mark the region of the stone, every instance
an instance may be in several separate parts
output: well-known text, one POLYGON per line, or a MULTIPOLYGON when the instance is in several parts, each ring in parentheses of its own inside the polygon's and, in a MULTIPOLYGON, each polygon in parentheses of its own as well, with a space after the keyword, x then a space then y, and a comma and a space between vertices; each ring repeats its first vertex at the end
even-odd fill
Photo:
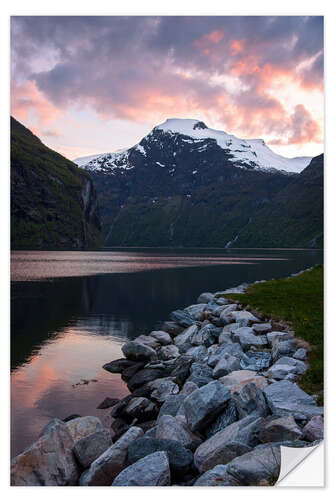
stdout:
POLYGON ((219 292, 215 293, 217 294, 214 294, 216 304, 221 305, 219 306, 226 305, 230 302, 229 301, 227 298, 219 297, 218 296, 219 292))
POLYGON ((175 359, 176 358, 180 356, 180 353, 178 347, 175 345, 166 345, 168 346, 163 346, 159 351, 159 357, 163 360, 175 359))
POLYGON ((229 333, 233 335, 237 329, 238 329, 242 326, 238 323, 235 323, 233 322, 228 324, 223 327, 223 333, 229 333))
POLYGON ((253 382, 259 389, 263 389, 268 383, 266 378, 264 376, 260 376, 256 375, 253 371, 247 370, 239 370, 231 373, 225 376, 220 378, 220 381, 229 389, 231 393, 242 390, 241 388, 250 382, 253 382))
POLYGON ((221 346, 215 345, 217 347, 213 346, 209 349, 208 366, 215 367, 221 358, 223 358, 226 354, 234 356, 240 360, 245 355, 241 347, 238 343, 228 343, 221 346))
POLYGON ((198 389, 198 386, 194 383, 190 381, 189 381, 187 382, 186 382, 180 392, 180 395, 188 396, 190 394, 195 390, 198 389))
POLYGON ((256 334, 265 334, 271 331, 272 327, 271 323, 267 322, 265 323, 253 323, 251 326, 255 333, 256 334))
POLYGON ((208 292, 201 293, 197 300, 197 303, 200 304, 206 304, 213 300, 214 300, 214 296, 212 293, 208 292))
POLYGON ((149 334, 154 338, 162 345, 167 345, 172 343, 172 339, 169 333, 160 330, 158 331, 153 331, 149 334))
POLYGON ((236 480, 231 476, 227 472, 227 466, 223 465, 216 465, 215 467, 209 470, 203 474, 195 481, 194 486, 237 486, 238 484, 236 480))
POLYGON ((307 350, 303 348, 299 348, 292 357, 295 358, 295 359, 303 361, 306 360, 307 356, 307 350))
POLYGON ((309 422, 307 423, 303 429, 303 436, 306 440, 311 442, 319 440, 322 440, 324 436, 324 422, 322 416, 317 415, 311 418, 309 422))
POLYGON ((101 455, 112 445, 112 441, 110 431, 107 429, 103 429, 83 438, 76 442, 73 449, 74 454, 80 465, 85 469, 89 467, 93 461, 97 459, 101 455))
POLYGON ((296 352, 296 348, 293 343, 292 340, 282 340, 280 341, 276 339, 274 339, 272 343, 272 357, 274 361, 282 357, 287 357, 292 356, 296 352))
POLYGON ((191 315, 194 319, 198 321, 202 321, 205 315, 204 312, 207 308, 207 305, 204 303, 200 304, 195 304, 190 306, 186 308, 185 309, 186 312, 191 315))
POLYGON ((184 329, 184 327, 173 321, 167 321, 165 322, 164 322, 161 328, 162 328, 162 331, 164 331, 168 333, 173 337, 174 337, 181 333, 184 329))
POLYGON ((183 446, 180 442, 169 439, 161 439, 144 437, 139 439, 131 445, 129 446, 128 453, 128 460, 131 464, 136 462, 142 458, 158 451, 165 451, 168 456, 171 474, 176 477, 181 477, 188 472, 193 461, 193 455, 191 451, 183 446))
POLYGON ((279 475, 281 462, 280 447, 280 443, 268 443, 270 444, 260 445, 256 447, 251 451, 235 458, 227 465, 227 473, 231 475, 240 485, 257 485, 264 481, 268 481, 268 484, 272 485, 277 479, 279 475))
POLYGON ((162 405, 160 409, 157 421, 158 423, 162 416, 167 415, 176 416, 185 399, 186 395, 182 394, 178 394, 176 395, 172 395, 167 398, 162 405))
POLYGON ((146 363, 142 362, 133 362, 132 366, 129 367, 123 370, 121 377, 124 381, 128 382, 134 375, 145 367, 146 363))
POLYGON ((237 310, 238 308, 237 304, 229 304, 231 305, 223 306, 221 307, 225 307, 223 311, 221 312, 220 317, 221 324, 224 326, 228 324, 233 322, 233 317, 232 319, 231 313, 237 310))
POLYGON ((110 416, 114 417, 112 418, 122 417, 125 409, 133 397, 130 393, 129 395, 124 398, 117 403, 112 409, 110 413, 110 416))
POLYGON ((232 311, 231 313, 231 317, 235 322, 239 323, 241 327, 247 326, 253 323, 257 323, 259 321, 257 317, 256 317, 251 313, 247 311, 243 310, 239 311, 232 311))
POLYGON ((176 361, 173 369, 170 374, 170 375, 175 381, 179 386, 183 385, 186 380, 189 376, 190 374, 190 370, 192 362, 192 358, 187 356, 180 356, 176 361))
POLYGON ((294 335, 294 333, 292 332, 277 331, 273 331, 266 334, 267 338, 267 339, 270 346, 272 346, 273 342, 278 341, 278 342, 291 339, 294 335))
POLYGON ((206 363, 199 362, 195 362, 191 365, 190 372, 191 374, 187 381, 190 381, 201 387, 207 384, 212 381, 213 381, 212 370, 206 363))
POLYGON ((141 428, 133 426, 126 433, 121 436, 117 442, 112 445, 90 465, 90 468, 83 473, 80 478, 80 486, 110 486, 115 478, 127 465, 128 449, 134 442, 143 436, 143 431, 141 428))
POLYGON ((266 399, 261 389, 257 387, 256 383, 250 382, 243 386, 240 390, 233 393, 233 400, 235 401, 239 418, 242 418, 255 412, 257 414, 262 416, 266 416, 270 413, 269 408, 267 404, 266 399))
POLYGON ((182 327, 187 328, 194 324, 195 323, 195 319, 188 313, 184 311, 180 310, 175 310, 177 311, 173 311, 170 315, 171 320, 177 323, 182 326, 182 327))
POLYGON ((71 486, 76 484, 79 476, 79 471, 72 451, 74 443, 73 439, 67 427, 67 424, 59 420, 52 425, 38 440, 11 461, 11 486, 71 486))
POLYGON ((208 355, 207 353, 207 349, 204 345, 203 345, 192 347, 186 351, 186 355, 190 357, 193 361, 197 361, 201 362, 205 361, 208 355))
POLYGON ((237 408, 235 401, 231 399, 222 413, 209 425, 202 431, 207 438, 211 437, 218 432, 222 430, 239 419, 237 408))
POLYGON ((157 438, 156 437, 156 432, 157 426, 155 426, 145 432, 145 437, 157 438))
POLYGON ((154 349, 148 346, 135 341, 127 341, 122 347, 122 351, 126 358, 133 361, 143 361, 147 362, 158 358, 154 349))
POLYGON ((240 369, 240 362, 238 358, 234 356, 227 353, 222 357, 221 357, 219 361, 216 365, 213 371, 213 376, 214 378, 218 378, 228 374, 229 373, 237 370, 240 369))
POLYGON ((199 328, 196 324, 193 325, 187 328, 180 334, 176 337, 175 336, 174 342, 177 347, 188 344, 191 344, 191 339, 194 334, 196 334, 199 328))
POLYGON ((269 352, 257 351, 247 351, 242 358, 240 362, 240 367, 245 370, 257 371, 261 371, 267 369, 271 365, 272 361, 272 357, 269 352))
POLYGON ((164 378, 158 379, 153 381, 148 384, 152 390, 151 394, 151 398, 152 398, 161 403, 163 403, 170 395, 174 395, 179 393, 179 386, 170 378, 164 378))
POLYGON ((115 442, 129 429, 129 427, 128 423, 124 420, 120 418, 116 418, 111 424, 111 428, 113 432, 112 438, 114 443, 115 442))
POLYGON ((243 350, 249 350, 251 346, 260 347, 264 347, 268 345, 267 339, 265 335, 255 335, 253 329, 249 327, 241 327, 235 331, 233 336, 233 340, 239 342, 243 350))
POLYGON ((155 437, 159 439, 169 439, 177 441, 181 443, 184 447, 189 449, 193 451, 201 444, 202 440, 192 432, 184 423, 180 421, 176 418, 170 415, 163 415, 159 420, 157 425, 155 437))
POLYGON ((97 408, 98 409, 106 409, 111 407, 118 403, 120 401, 118 398, 114 398, 106 397, 100 404, 97 408))
POLYGON ((219 464, 225 465, 236 457, 248 452, 259 442, 257 435, 264 418, 249 416, 233 423, 215 434, 210 438, 202 443, 197 449, 194 455, 194 462, 195 466, 201 473, 210 469, 219 464))
POLYGON ((220 328, 216 328, 213 324, 208 324, 204 326, 201 329, 194 333, 190 339, 190 342, 194 345, 203 345, 207 347, 208 347, 214 344, 218 338, 220 333, 221 333, 221 329, 220 328))
POLYGON ((232 334, 229 332, 221 332, 218 339, 218 344, 223 345, 227 343, 231 343, 232 341, 232 334))
POLYGON ((269 418, 265 423, 259 435, 259 439, 263 442, 270 442, 293 441, 302 438, 302 431, 295 421, 292 415, 283 417, 277 418, 269 418))
POLYGON ((291 414, 294 416, 295 420, 304 420, 306 421, 317 415, 323 415, 323 408, 317 406, 313 398, 302 390, 296 384, 286 380, 281 380, 283 381, 276 382, 269 385, 264 388, 264 392, 273 415, 278 416, 283 416, 291 414))
POLYGON ((94 416, 86 416, 84 417, 76 418, 66 423, 66 426, 70 433, 72 437, 75 445, 78 440, 88 436, 96 432, 105 429, 100 419, 94 416))
POLYGON ((128 359, 122 358, 120 359, 114 360, 110 362, 103 365, 103 369, 112 373, 121 373, 124 369, 128 368, 134 364, 135 362, 132 361, 128 359))
POLYGON ((214 420, 219 413, 221 413, 230 398, 230 392, 225 386, 218 381, 213 381, 194 391, 188 396, 186 398, 184 402, 184 412, 189 427, 192 431, 199 430, 214 420))
POLYGON ((285 379, 289 374, 294 374, 299 375, 304 373, 308 369, 305 363, 301 361, 287 356, 283 356, 277 360, 273 366, 271 366, 267 373, 268 377, 279 380, 285 379))
POLYGON ((129 390, 132 391, 151 381, 162 378, 168 374, 166 371, 156 368, 144 368, 133 375, 133 376, 127 383, 129 390))
POLYGON ((123 414, 129 419, 133 420, 135 417, 139 422, 151 420, 153 418, 157 416, 158 409, 154 403, 148 399, 144 397, 133 397, 130 401, 124 410, 123 414))
POLYGON ((157 339, 149 335, 140 335, 134 339, 136 340, 135 341, 139 343, 150 347, 154 349, 155 349, 160 346, 160 344, 157 340, 157 339))
POLYGON ((142 458, 122 471, 114 480, 112 486, 170 486, 170 471, 168 457, 167 453, 163 451, 158 451, 142 458))

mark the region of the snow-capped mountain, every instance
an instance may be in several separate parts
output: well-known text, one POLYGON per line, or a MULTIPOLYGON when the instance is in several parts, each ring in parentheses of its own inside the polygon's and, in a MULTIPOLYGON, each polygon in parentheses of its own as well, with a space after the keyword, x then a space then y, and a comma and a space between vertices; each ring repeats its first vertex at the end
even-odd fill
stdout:
POLYGON ((98 154, 81 157, 79 157, 71 161, 77 165, 77 166, 82 167, 94 160, 100 156, 104 156, 102 155, 106 153, 102 153, 98 154))
POLYGON ((118 170, 130 170, 136 167, 138 161, 136 152, 140 154, 149 163, 153 151, 154 155, 154 166, 165 168, 181 167, 177 161, 177 155, 183 153, 184 149, 191 150, 192 154, 202 156, 202 167, 207 168, 211 146, 215 146, 221 155, 221 165, 226 160, 235 167, 266 171, 276 170, 291 173, 299 173, 310 163, 311 157, 286 158, 273 152, 262 139, 240 139, 223 131, 208 128, 202 121, 191 119, 180 119, 172 118, 157 126, 135 146, 124 151, 104 154, 90 158, 84 163, 83 158, 74 161, 80 166, 92 171, 108 171, 113 174, 118 170), (164 147, 166 143, 173 144, 172 152, 168 146, 168 156, 164 147), (156 153, 157 142, 160 146, 160 159, 156 153))

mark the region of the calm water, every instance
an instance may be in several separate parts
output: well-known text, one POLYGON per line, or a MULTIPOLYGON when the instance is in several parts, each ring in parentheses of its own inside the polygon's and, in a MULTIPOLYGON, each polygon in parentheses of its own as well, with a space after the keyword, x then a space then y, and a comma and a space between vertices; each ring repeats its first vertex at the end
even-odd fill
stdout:
POLYGON ((110 410, 95 409, 105 397, 123 397, 128 391, 120 376, 103 371, 102 364, 122 356, 120 347, 127 338, 132 338, 158 327, 171 311, 192 304, 201 292, 221 290, 244 282, 282 277, 322 262, 322 252, 314 250, 150 250, 85 252, 56 252, 20 251, 12 253, 12 281, 11 306, 12 319, 11 338, 12 456, 16 455, 37 438, 43 426, 53 417, 63 418, 73 413, 99 416, 108 426, 110 410))

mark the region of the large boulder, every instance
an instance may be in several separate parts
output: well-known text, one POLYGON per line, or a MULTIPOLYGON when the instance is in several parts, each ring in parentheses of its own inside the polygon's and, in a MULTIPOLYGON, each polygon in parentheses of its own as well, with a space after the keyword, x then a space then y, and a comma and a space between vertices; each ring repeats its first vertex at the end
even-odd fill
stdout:
POLYGON ((80 486, 110 486, 117 475, 126 467, 127 463, 128 449, 130 445, 143 436, 144 432, 141 428, 133 426, 100 456, 91 464, 89 469, 84 472, 81 476, 80 481, 80 486))
POLYGON ((201 293, 197 300, 197 303, 200 304, 206 304, 214 300, 214 294, 213 294, 209 292, 203 292, 205 293, 201 293))
POLYGON ((304 373, 307 369, 307 365, 302 361, 290 357, 284 356, 277 360, 273 366, 272 365, 266 374, 271 378, 280 380, 285 379, 288 375, 293 374, 299 375, 304 373))
POLYGON ((191 431, 184 422, 182 422, 178 419, 170 415, 163 415, 158 421, 155 437, 159 439, 169 439, 174 440, 179 442, 186 448, 188 448, 193 451, 201 444, 202 440, 191 431))
POLYGON ((131 464, 136 462, 142 458, 158 451, 164 451, 167 453, 169 461, 171 473, 176 477, 181 477, 188 472, 193 461, 193 455, 191 451, 183 446, 180 442, 169 439, 161 439, 145 437, 139 439, 131 445, 128 450, 128 459, 131 464))
POLYGON ((239 323, 241 327, 247 326, 257 322, 259 321, 258 318, 254 316, 251 312, 243 310, 239 311, 232 311, 231 313, 231 317, 235 322, 239 323))
POLYGON ((222 413, 209 425, 202 430, 202 433, 208 438, 235 422, 239 419, 237 407, 235 401, 231 399, 222 413))
POLYGON ((110 362, 103 365, 103 369, 112 373, 120 373, 127 368, 128 368, 134 364, 136 363, 128 359, 122 358, 120 359, 114 360, 110 362))
POLYGON ((256 447, 251 451, 235 458, 227 465, 227 473, 231 475, 238 483, 240 485, 259 485, 264 483, 266 485, 273 485, 276 481, 279 475, 281 462, 280 447, 280 443, 268 443, 270 444, 260 445, 256 447))
POLYGON ((283 357, 287 357, 292 356, 296 353, 296 348, 293 341, 291 340, 279 340, 275 339, 272 343, 272 355, 273 361, 275 361, 280 358, 283 357))
POLYGON ((145 368, 135 373, 128 381, 127 384, 130 391, 133 391, 147 383, 157 379, 160 379, 168 375, 167 371, 157 368, 145 368))
POLYGON ((190 327, 194 322, 195 324, 195 319, 188 313, 185 311, 179 310, 175 310, 177 311, 173 311, 170 315, 170 319, 175 322, 179 324, 181 326, 186 328, 190 327))
POLYGON ((220 322, 222 326, 224 326, 234 321, 231 315, 231 313, 237 310, 238 308, 237 304, 229 304, 231 305, 221 306, 224 308, 221 313, 220 316, 220 322))
POLYGON ((202 474, 199 478, 195 481, 194 486, 237 486, 238 484, 236 480, 231 476, 227 472, 227 466, 223 465, 216 465, 215 467, 202 474))
POLYGON ((139 336, 135 338, 135 341, 141 344, 143 344, 152 348, 155 349, 160 346, 160 344, 157 340, 157 339, 149 335, 139 335, 139 336))
POLYGON ((272 360, 272 356, 269 352, 259 351, 248 351, 242 358, 240 364, 241 368, 245 370, 260 371, 267 369, 271 364, 272 360))
POLYGON ((191 315, 195 320, 200 321, 204 318, 204 313, 207 308, 206 302, 201 304, 195 304, 185 308, 185 311, 191 315))
POLYGON ((129 401, 128 405, 124 408, 123 412, 123 416, 129 421, 133 421, 134 418, 136 418, 138 422, 142 422, 151 420, 152 418, 156 417, 158 410, 155 404, 147 398, 143 397, 134 397, 129 401))
POLYGON ((245 351, 250 349, 252 346, 261 348, 262 347, 266 347, 268 344, 266 335, 255 335, 253 329, 249 327, 241 327, 235 331, 233 336, 233 340, 239 342, 242 347, 245 351))
POLYGON ((157 340, 161 345, 167 345, 171 343, 172 343, 172 339, 169 333, 159 330, 157 331, 152 331, 150 334, 153 338, 157 340))
POLYGON ((190 372, 190 377, 186 380, 194 383, 200 387, 205 385, 212 381, 213 381, 213 377, 212 370, 205 362, 195 362, 191 365, 190 372))
POLYGON ((112 486, 166 486, 170 485, 170 471, 168 457, 167 453, 163 451, 158 451, 142 458, 122 471, 114 480, 112 486))
POLYGON ((323 408, 317 406, 313 398, 302 390, 296 384, 286 380, 283 380, 269 385, 264 388, 264 392, 273 415, 278 416, 283 416, 291 414, 294 416, 295 420, 306 421, 317 415, 323 415, 323 408))
POLYGON ((256 383, 250 382, 242 387, 239 391, 235 391, 232 396, 237 408, 237 411, 240 418, 242 418, 253 413, 254 412, 259 415, 263 416, 267 416, 270 412, 265 396, 261 389, 257 387, 256 383))
POLYGON ((151 390, 152 390, 150 396, 154 399, 160 403, 165 402, 168 397, 179 393, 179 386, 175 383, 173 379, 169 377, 169 378, 156 379, 148 384, 151 390))
POLYGON ((193 361, 191 357, 187 356, 179 356, 176 361, 173 369, 170 374, 178 385, 183 385, 186 380, 189 376, 190 374, 190 370, 192 362, 193 361))
POLYGON ((164 322, 161 328, 161 330, 166 332, 170 334, 173 338, 174 337, 181 333, 184 329, 184 327, 183 327, 176 322, 174 321, 168 321, 164 322))
POLYGON ((253 323, 251 326, 255 333, 258 334, 265 334, 271 331, 272 327, 271 323, 267 322, 265 323, 253 323))
POLYGON ((158 418, 158 422, 165 415, 167 415, 176 416, 186 397, 186 395, 182 394, 178 394, 176 395, 172 395, 167 398, 162 405, 159 412, 158 418))
POLYGON ((271 346, 277 342, 288 340, 289 340, 294 337, 294 332, 278 331, 273 331, 266 334, 267 338, 267 339, 270 346, 271 346))
POLYGON ((122 351, 126 358, 130 360, 137 361, 143 361, 147 362, 158 358, 154 349, 148 346, 135 341, 127 341, 122 347, 122 351))
POLYGON ((215 367, 220 360, 222 358, 226 355, 234 356, 240 360, 245 355, 241 347, 238 343, 227 343, 220 346, 216 345, 211 346, 208 350, 209 353, 208 362, 207 362, 210 367, 215 367))
POLYGON ((67 428, 72 436, 74 443, 81 439, 90 435, 96 432, 105 429, 100 419, 94 416, 84 416, 86 417, 81 417, 71 420, 66 423, 67 428))
POLYGON ((180 353, 178 347, 175 345, 165 345, 167 346, 162 346, 159 352, 159 357, 163 360, 167 360, 174 359, 180 356, 180 353))
POLYGON ((237 370, 221 378, 220 381, 229 389, 231 393, 242 390, 240 389, 250 382, 253 382, 259 389, 263 389, 268 383, 266 378, 263 376, 258 376, 255 372, 248 370, 237 370))
POLYGON ((297 425, 292 415, 276 418, 270 418, 266 421, 261 430, 259 435, 259 439, 263 442, 268 442, 293 441, 302 438, 302 432, 301 428, 297 425))
POLYGON ((306 440, 311 442, 319 440, 322 440, 324 435, 324 422, 322 416, 315 416, 311 418, 311 419, 305 426, 303 429, 303 436, 306 440))
POLYGON ((231 397, 230 392, 220 381, 213 381, 194 391, 188 396, 186 398, 184 402, 184 412, 189 427, 192 431, 200 429, 204 427, 215 419, 218 414, 222 412, 230 398, 231 397))
POLYGON ((126 382, 128 382, 134 375, 145 367, 146 363, 144 362, 132 362, 133 364, 127 368, 126 368, 122 371, 121 378, 126 382))
POLYGON ((219 464, 226 464, 236 457, 248 452, 259 442, 257 435, 263 422, 263 418, 254 416, 250 416, 233 423, 224 429, 218 432, 199 446, 194 455, 194 462, 196 467, 201 473, 210 469, 219 464))
POLYGON ((20 454, 13 459, 11 463, 11 486, 57 486, 76 485, 79 475, 79 471, 73 453, 74 441, 67 427, 66 423, 57 420, 38 440, 20 454))
POLYGON ((177 347, 180 348, 183 346, 187 346, 191 347, 191 340, 192 336, 196 334, 199 328, 195 323, 187 328, 180 334, 176 337, 175 336, 174 342, 177 347))
POLYGON ((200 330, 193 334, 190 340, 193 345, 203 345, 207 347, 208 347, 214 344, 217 340, 222 330, 220 328, 216 328, 213 324, 208 324, 203 326, 200 330))
POLYGON ((186 356, 188 356, 194 361, 202 362, 206 360, 208 356, 208 352, 206 347, 203 345, 198 345, 200 346, 196 346, 192 347, 186 351, 186 356))
POLYGON ((74 454, 80 465, 85 469, 89 467, 93 461, 97 459, 101 455, 112 445, 111 432, 107 429, 103 429, 87 436, 77 441, 73 449, 74 454))

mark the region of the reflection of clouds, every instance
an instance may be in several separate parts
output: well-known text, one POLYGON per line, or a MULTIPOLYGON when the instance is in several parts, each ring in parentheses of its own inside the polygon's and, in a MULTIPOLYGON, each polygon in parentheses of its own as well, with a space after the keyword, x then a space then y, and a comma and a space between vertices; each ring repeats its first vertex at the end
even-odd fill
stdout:
POLYGON ((39 433, 48 420, 55 417, 62 418, 72 413, 86 414, 104 416, 103 412, 95 409, 105 397, 121 397, 128 392, 125 384, 117 374, 111 374, 101 369, 102 365, 111 360, 121 357, 120 342, 110 342, 110 338, 91 336, 81 333, 79 329, 67 329, 52 342, 45 343, 41 348, 38 355, 32 356, 29 363, 23 365, 12 373, 12 417, 13 453, 16 454, 38 437, 39 433), (97 379, 99 382, 73 387, 71 386, 83 379, 97 379))

